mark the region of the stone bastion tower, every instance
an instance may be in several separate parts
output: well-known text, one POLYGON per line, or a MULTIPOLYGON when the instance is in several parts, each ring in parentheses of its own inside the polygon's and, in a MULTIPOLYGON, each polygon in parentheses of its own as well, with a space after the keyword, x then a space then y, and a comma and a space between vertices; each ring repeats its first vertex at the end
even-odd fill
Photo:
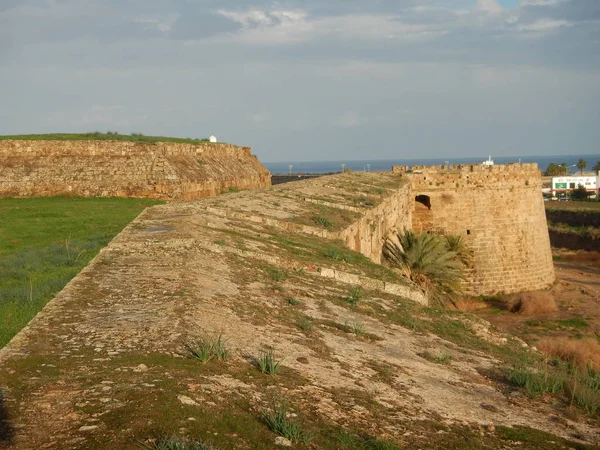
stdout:
MULTIPOLYGON (((415 231, 423 231, 464 236, 466 244, 473 252, 473 263, 467 277, 466 289, 470 294, 479 295, 520 292, 547 288, 555 279, 550 243, 541 189, 541 175, 536 164, 510 164, 506 165, 462 165, 423 167, 413 165, 410 177, 415 202, 412 217, 412 226, 415 231)), ((394 167, 394 172, 404 172, 404 167, 394 167)))

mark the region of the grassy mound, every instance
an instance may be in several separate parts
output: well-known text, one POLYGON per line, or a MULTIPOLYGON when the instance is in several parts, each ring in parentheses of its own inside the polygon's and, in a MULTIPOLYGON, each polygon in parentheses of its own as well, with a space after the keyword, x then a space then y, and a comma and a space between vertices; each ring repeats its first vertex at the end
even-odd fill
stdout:
POLYGON ((82 133, 65 133, 43 134, 13 135, 8 135, 0 136, 0 140, 45 140, 68 141, 96 140, 115 141, 122 141, 142 143, 151 143, 164 142, 175 143, 198 144, 204 142, 208 142, 208 139, 177 138, 173 137, 157 136, 146 136, 139 133, 134 133, 127 135, 109 131, 105 133, 98 132, 82 133))

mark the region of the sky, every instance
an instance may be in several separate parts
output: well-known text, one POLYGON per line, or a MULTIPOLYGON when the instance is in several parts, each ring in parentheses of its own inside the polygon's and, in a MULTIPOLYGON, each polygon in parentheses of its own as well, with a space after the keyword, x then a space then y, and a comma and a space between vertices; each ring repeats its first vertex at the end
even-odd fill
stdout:
POLYGON ((233 0, 0 0, 0 134, 108 131, 199 138, 215 134, 221 141, 250 146, 261 161, 287 161, 498 156, 516 156, 600 154, 600 0, 290 0, 268 1, 233 0))

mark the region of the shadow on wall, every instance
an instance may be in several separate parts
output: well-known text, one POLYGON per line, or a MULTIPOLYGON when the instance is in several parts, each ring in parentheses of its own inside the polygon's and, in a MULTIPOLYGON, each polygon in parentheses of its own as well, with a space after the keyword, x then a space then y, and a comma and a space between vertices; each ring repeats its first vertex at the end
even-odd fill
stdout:
POLYGON ((0 444, 9 444, 13 441, 14 432, 10 424, 8 414, 6 409, 3 395, 0 389, 0 444))

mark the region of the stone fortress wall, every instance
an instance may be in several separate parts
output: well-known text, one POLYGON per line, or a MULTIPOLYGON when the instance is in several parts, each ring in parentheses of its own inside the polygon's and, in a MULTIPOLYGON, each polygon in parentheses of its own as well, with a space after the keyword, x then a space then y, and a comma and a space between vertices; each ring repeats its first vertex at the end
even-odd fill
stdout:
MULTIPOLYGON (((360 252, 376 262, 380 262, 382 244, 389 233, 409 228, 419 231, 462 235, 473 252, 473 262, 466 285, 467 291, 476 295, 515 292, 547 288, 555 279, 542 195, 540 172, 535 164, 514 164, 510 165, 462 165, 425 167, 413 166, 410 175, 407 166, 395 166, 391 172, 410 179, 375 207, 361 210, 359 219, 336 236, 348 247, 360 252)), ((247 148, 226 144, 137 143, 118 141, 0 141, 0 197, 12 196, 16 197, 60 195, 145 197, 169 200, 189 200, 217 195, 232 189, 246 190, 270 186, 270 173, 247 148)))
POLYGON ((137 143, 122 141, 43 141, 7 140, 0 142, 0 197, 17 197, 63 195, 143 197, 171 200, 188 200, 216 195, 231 189, 242 190, 270 186, 270 173, 251 152, 249 147, 240 147, 228 144, 137 143))
POLYGON ((338 238, 342 240, 346 247, 361 253, 376 263, 380 264, 383 256, 382 251, 384 243, 389 234, 405 229, 411 228, 412 222, 413 197, 410 182, 398 187, 392 195, 383 200, 381 204, 367 211, 355 222, 340 233, 338 238))
MULTIPOLYGON (((546 288, 554 282, 555 278, 544 206, 541 194, 541 174, 536 164, 486 165, 462 165, 423 167, 414 165, 410 174, 413 195, 415 199, 411 227, 416 231, 423 231, 464 236, 467 246, 473 251, 473 261, 466 284, 468 293, 479 295, 519 292, 546 288)), ((406 167, 393 167, 393 173, 406 174, 406 167)))

